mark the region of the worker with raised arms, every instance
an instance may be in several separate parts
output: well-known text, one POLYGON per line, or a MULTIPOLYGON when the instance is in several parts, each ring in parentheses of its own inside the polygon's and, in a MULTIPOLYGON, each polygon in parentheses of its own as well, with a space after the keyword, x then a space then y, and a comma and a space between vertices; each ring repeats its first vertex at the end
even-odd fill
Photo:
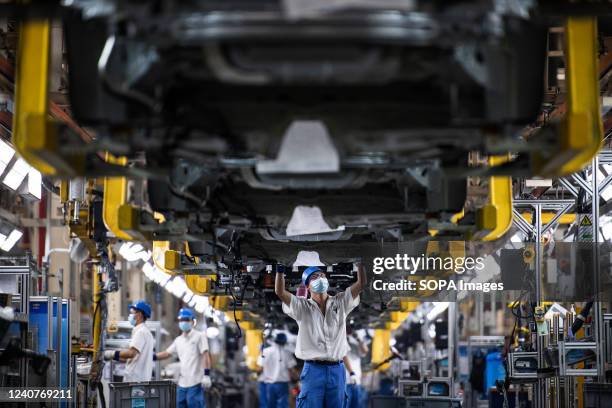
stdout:
POLYGON ((297 399, 297 408, 342 408, 346 401, 346 375, 343 360, 349 350, 346 332, 346 317, 359 303, 359 294, 365 288, 367 280, 363 266, 359 264, 357 281, 344 291, 332 296, 328 295, 329 283, 323 270, 315 266, 307 267, 302 274, 302 281, 310 293, 310 298, 299 298, 286 290, 283 272, 276 272, 275 292, 282 302, 283 311, 298 323, 298 331, 295 355, 305 362, 300 378, 301 384, 301 391, 297 399))

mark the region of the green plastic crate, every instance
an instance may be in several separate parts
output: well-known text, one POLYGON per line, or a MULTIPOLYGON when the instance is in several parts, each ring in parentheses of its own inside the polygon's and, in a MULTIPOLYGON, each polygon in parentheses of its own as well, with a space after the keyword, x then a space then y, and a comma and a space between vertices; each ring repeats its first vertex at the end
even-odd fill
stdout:
POLYGON ((176 384, 171 381, 150 381, 152 382, 129 383, 123 383, 115 382, 109 384, 109 408, 171 408, 176 406, 176 384))

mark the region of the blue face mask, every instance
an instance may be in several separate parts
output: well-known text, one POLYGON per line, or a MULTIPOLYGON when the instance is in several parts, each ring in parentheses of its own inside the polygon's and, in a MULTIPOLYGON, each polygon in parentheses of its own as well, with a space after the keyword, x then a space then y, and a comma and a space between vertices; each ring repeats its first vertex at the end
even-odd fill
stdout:
POLYGON ((312 282, 310 286, 311 286, 310 290, 315 293, 321 294, 327 292, 329 285, 328 280, 324 277, 320 277, 312 282))
POLYGON ((136 323, 136 318, 134 314, 130 314, 128 315, 128 319, 129 323, 133 326, 136 326, 137 322, 136 323))
POLYGON ((178 326, 179 324, 179 329, 184 332, 190 331, 192 328, 192 323, 187 321, 179 321, 178 326))

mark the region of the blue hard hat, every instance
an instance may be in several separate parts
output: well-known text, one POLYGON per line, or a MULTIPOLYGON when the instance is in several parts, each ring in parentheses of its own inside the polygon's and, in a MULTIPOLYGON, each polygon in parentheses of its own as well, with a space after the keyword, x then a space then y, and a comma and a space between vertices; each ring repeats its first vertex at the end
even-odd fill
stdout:
POLYGON ((139 300, 128 306, 128 309, 135 309, 141 311, 146 318, 150 318, 151 316, 151 306, 145 301, 143 300, 139 300))
POLYGON ((179 320, 184 319, 188 319, 192 320, 195 319, 195 315, 191 309, 187 308, 181 308, 178 313, 177 318, 179 320))
POLYGON ((308 286, 310 276, 314 273, 317 272, 323 272, 321 271, 323 270, 316 266, 312 266, 305 269, 302 274, 302 281, 305 286, 308 286))
POLYGON ((276 334, 274 342, 278 344, 283 345, 287 343, 287 337, 285 333, 281 332, 276 334))

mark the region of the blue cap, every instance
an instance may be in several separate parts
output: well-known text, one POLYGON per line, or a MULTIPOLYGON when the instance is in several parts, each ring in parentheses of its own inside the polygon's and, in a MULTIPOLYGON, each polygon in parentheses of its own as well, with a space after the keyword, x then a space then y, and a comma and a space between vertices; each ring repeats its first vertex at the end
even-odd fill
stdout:
POLYGON ((128 309, 135 309, 141 311, 146 318, 150 318, 151 316, 151 306, 145 301, 143 300, 139 300, 128 306, 128 309))
POLYGON ((287 337, 285 333, 281 332, 276 334, 274 342, 278 344, 283 345, 287 343, 287 337))
POLYGON ((314 273, 317 272, 322 272, 322 271, 319 267, 315 266, 312 266, 305 269, 302 274, 302 281, 305 286, 308 286, 310 276, 314 273))
POLYGON ((188 308, 181 308, 178 313, 177 318, 179 320, 184 319, 188 319, 192 320, 195 319, 195 316, 192 310, 188 308))

